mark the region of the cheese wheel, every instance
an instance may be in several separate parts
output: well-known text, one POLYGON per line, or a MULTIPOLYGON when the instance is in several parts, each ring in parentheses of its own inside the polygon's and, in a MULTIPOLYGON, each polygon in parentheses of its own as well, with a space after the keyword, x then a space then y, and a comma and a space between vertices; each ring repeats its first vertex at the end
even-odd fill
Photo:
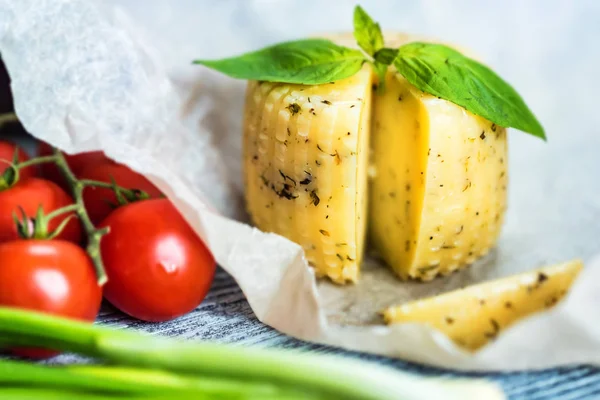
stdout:
MULTIPOLYGON (((451 103, 423 93, 411 85, 391 67, 386 76, 386 91, 381 95, 373 92, 377 79, 369 64, 354 76, 331 84, 309 86, 259 82, 250 82, 247 91, 244 128, 244 158, 247 208, 255 225, 265 231, 278 233, 303 246, 308 261, 319 276, 326 276, 338 283, 356 282, 363 252, 367 215, 370 235, 375 248, 399 277, 426 280, 464 267, 488 251, 495 243, 502 224, 506 199, 506 130, 451 103), (367 170, 372 176, 367 185, 367 170)), ((395 47, 416 39, 404 34, 387 34, 388 46, 395 47)), ((332 40, 344 45, 356 46, 351 34, 329 35, 332 40)))

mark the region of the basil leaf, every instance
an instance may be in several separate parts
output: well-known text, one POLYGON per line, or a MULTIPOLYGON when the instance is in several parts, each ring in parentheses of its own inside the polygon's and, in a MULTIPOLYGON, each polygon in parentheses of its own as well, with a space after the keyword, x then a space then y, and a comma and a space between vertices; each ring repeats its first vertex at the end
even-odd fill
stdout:
POLYGON ((358 50, 352 49, 337 45, 326 39, 309 39, 281 43, 253 52, 248 53, 235 57, 218 60, 195 60, 194 64, 200 64, 225 74, 233 78, 251 80, 313 85, 327 83, 352 76, 360 70, 365 60, 364 55, 358 50))
POLYGON ((379 49, 374 55, 374 58, 376 61, 385 65, 391 65, 396 57, 398 53, 398 49, 384 48, 379 49))
POLYGON ((500 126, 515 128, 546 140, 544 129, 518 93, 506 82, 486 66, 444 45, 423 43, 416 42, 401 46, 398 55, 394 61, 395 67, 409 82, 421 90, 449 101, 463 107, 474 114, 481 116, 500 126))
POLYGON ((384 41, 380 26, 372 20, 372 19, 361 7, 357 5, 354 10, 354 36, 359 46, 368 54, 372 56, 380 49, 383 47, 384 41))

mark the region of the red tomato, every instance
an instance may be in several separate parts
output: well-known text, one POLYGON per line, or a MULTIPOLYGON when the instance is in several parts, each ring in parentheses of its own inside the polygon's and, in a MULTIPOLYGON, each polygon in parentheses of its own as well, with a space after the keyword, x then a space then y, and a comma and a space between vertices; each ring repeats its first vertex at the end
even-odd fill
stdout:
POLYGON ((110 231, 101 241, 101 251, 109 281, 104 288, 105 298, 122 311, 141 320, 158 322, 172 319, 191 311, 201 303, 209 289, 216 269, 215 260, 204 244, 171 203, 166 199, 154 199, 132 203, 116 210, 100 225, 110 227, 110 231))
MULTIPOLYGON (((63 152, 68 165, 77 178, 82 170, 89 165, 100 163, 113 162, 108 158, 106 157, 102 151, 92 151, 73 155, 69 155, 63 152)), ((62 175, 57 167, 51 163, 44 163, 41 167, 43 177, 56 183, 68 192, 69 189, 62 175)), ((40 156, 45 156, 53 154, 53 150, 51 146, 44 142, 40 142, 38 152, 40 156)))
MULTIPOLYGON (((20 181, 10 188, 0 192, 0 243, 12 240, 19 239, 19 237, 13 217, 13 211, 21 219, 20 206, 28 217, 35 218, 40 204, 45 214, 73 203, 72 199, 59 187, 52 182, 38 178, 31 178, 24 181, 20 181)), ((72 219, 57 238, 77 243, 81 242, 82 235, 80 223, 76 217, 72 219)), ((48 226, 50 233, 54 230, 64 218, 68 218, 69 214, 64 214, 51 220, 48 226)), ((0 264, 5 260, 0 260, 0 264)))
MULTIPOLYGON (((13 143, 5 141, 0 141, 0 174, 12 163, 14 157, 15 149, 18 147, 13 143)), ((20 180, 24 180, 33 177, 37 175, 37 171, 35 166, 31 166, 23 169, 19 171, 20 180)), ((29 160, 29 156, 19 147, 18 152, 18 161, 23 162, 29 160)))
MULTIPOLYGON (((102 298, 102 291, 98 284, 91 260, 81 248, 72 243, 58 240, 20 240, 0 244, 0 258, 2 262, 0 270, 0 305, 33 310, 80 320, 93 321, 98 313, 102 298)), ((17 354, 34 358, 54 356, 55 352, 43 349, 26 349, 20 348, 12 350, 17 354)))
MULTIPOLYGON (((101 164, 90 165, 81 172, 80 178, 110 183, 112 178, 119 186, 129 189, 138 189, 147 193, 150 197, 155 198, 161 196, 161 192, 148 180, 142 175, 121 164, 113 163, 105 163, 101 164)), ((83 197, 85 205, 91 220, 95 224, 102 222, 118 205, 117 198, 113 190, 104 188, 90 187, 84 189, 83 197)))

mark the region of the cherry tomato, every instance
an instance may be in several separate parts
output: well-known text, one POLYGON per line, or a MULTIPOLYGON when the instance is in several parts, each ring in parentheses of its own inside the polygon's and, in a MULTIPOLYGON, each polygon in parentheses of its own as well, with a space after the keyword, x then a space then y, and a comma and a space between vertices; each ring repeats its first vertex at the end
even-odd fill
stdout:
MULTIPOLYGON (((59 187, 55 183, 39 178, 30 178, 30 179, 18 182, 13 186, 8 189, 0 191, 0 243, 12 240, 19 239, 16 225, 13 219, 13 211, 21 219, 21 213, 19 207, 23 209, 26 215, 31 218, 35 218, 40 204, 45 214, 73 203, 72 199, 59 187)), ((82 234, 80 224, 78 218, 73 218, 56 238, 78 243, 81 242, 82 234)), ((57 228, 61 221, 69 216, 69 214, 64 214, 51 220, 48 226, 50 232, 57 228)), ((0 260, 0 267, 4 260, 0 260)))
POLYGON ((133 203, 116 209, 101 225, 110 227, 110 231, 101 241, 101 252, 108 277, 108 282, 104 288, 105 298, 122 311, 141 320, 158 322, 172 319, 191 311, 201 303, 209 289, 216 269, 215 261, 208 249, 175 208, 167 199, 153 199, 133 203))
MULTIPOLYGON (((113 161, 106 157, 102 151, 94 151, 71 155, 67 154, 63 152, 68 165, 77 178, 82 170, 89 165, 100 163, 109 163, 113 161)), ((68 192, 69 189, 59 169, 53 163, 46 163, 41 165, 41 168, 43 177, 56 183, 68 192)), ((45 156, 53 154, 53 148, 48 144, 44 142, 40 142, 38 153, 41 156, 45 156)))
MULTIPOLYGON (((110 183, 112 178, 120 186, 129 189, 138 189, 147 193, 152 199, 161 196, 161 192, 147 179, 142 175, 121 164, 113 163, 104 163, 100 164, 90 165, 81 172, 80 178, 110 183)), ((117 198, 113 190, 104 188, 92 187, 85 187, 83 194, 84 202, 89 215, 93 223, 97 224, 103 221, 118 205, 117 198)))
MULTIPOLYGON (((0 260, 2 260, 0 271, 0 305, 33 310, 80 320, 93 321, 98 313, 102 298, 102 289, 97 285, 96 275, 91 261, 87 254, 78 246, 69 242, 57 240, 19 240, 0 244, 0 260)), ((20 355, 36 358, 54 356, 56 352, 44 349, 17 348, 12 351, 20 355)))
MULTIPOLYGON (((13 143, 5 141, 0 141, 0 174, 12 163, 17 146, 13 143)), ((20 179, 23 180, 33 177, 37 175, 37 171, 35 166, 31 166, 20 170, 19 175, 20 179)), ((23 162, 29 160, 29 157, 19 146, 18 151, 18 161, 23 162)))

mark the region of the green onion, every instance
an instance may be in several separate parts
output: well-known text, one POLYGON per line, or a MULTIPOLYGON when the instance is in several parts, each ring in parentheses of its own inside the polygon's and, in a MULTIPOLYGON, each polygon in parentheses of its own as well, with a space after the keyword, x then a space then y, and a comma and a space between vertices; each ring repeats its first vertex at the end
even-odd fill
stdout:
POLYGON ((129 367, 85 365, 61 366, 47 366, 16 361, 0 360, 0 387, 30 385, 58 390, 72 390, 111 394, 127 394, 132 396, 150 393, 155 394, 163 393, 180 396, 188 394, 203 395, 209 395, 214 399, 231 399, 252 397, 269 399, 288 398, 312 398, 291 390, 283 390, 275 385, 267 383, 236 380, 230 378, 198 377, 174 374, 167 371, 137 369, 129 367))
MULTIPOLYGON (((129 399, 160 400, 174 400, 173 395, 165 394, 153 394, 149 393, 137 396, 125 395, 107 395, 98 393, 70 391, 68 390, 53 390, 34 388, 35 389, 12 387, 14 388, 0 388, 0 398, 14 400, 102 400, 129 399)), ((212 400, 216 398, 209 395, 187 394, 182 395, 177 394, 176 400, 212 400)), ((255 400, 259 400, 261 398, 255 398, 255 400)))
POLYGON ((39 313, 0 307, 0 343, 4 346, 38 347, 74 352, 99 359, 119 367, 96 366, 72 366, 64 367, 38 366, 6 361, 0 365, 0 387, 34 384, 48 390, 103 394, 112 398, 124 393, 129 396, 150 394, 159 396, 164 393, 186 399, 188 394, 194 398, 261 399, 329 399, 333 398, 356 399, 422 399, 437 398, 452 399, 483 398, 498 399, 505 398, 493 384, 483 381, 436 378, 424 378, 365 362, 323 355, 270 349, 254 349, 208 342, 184 342, 168 338, 149 336, 129 331, 114 330, 39 313))

